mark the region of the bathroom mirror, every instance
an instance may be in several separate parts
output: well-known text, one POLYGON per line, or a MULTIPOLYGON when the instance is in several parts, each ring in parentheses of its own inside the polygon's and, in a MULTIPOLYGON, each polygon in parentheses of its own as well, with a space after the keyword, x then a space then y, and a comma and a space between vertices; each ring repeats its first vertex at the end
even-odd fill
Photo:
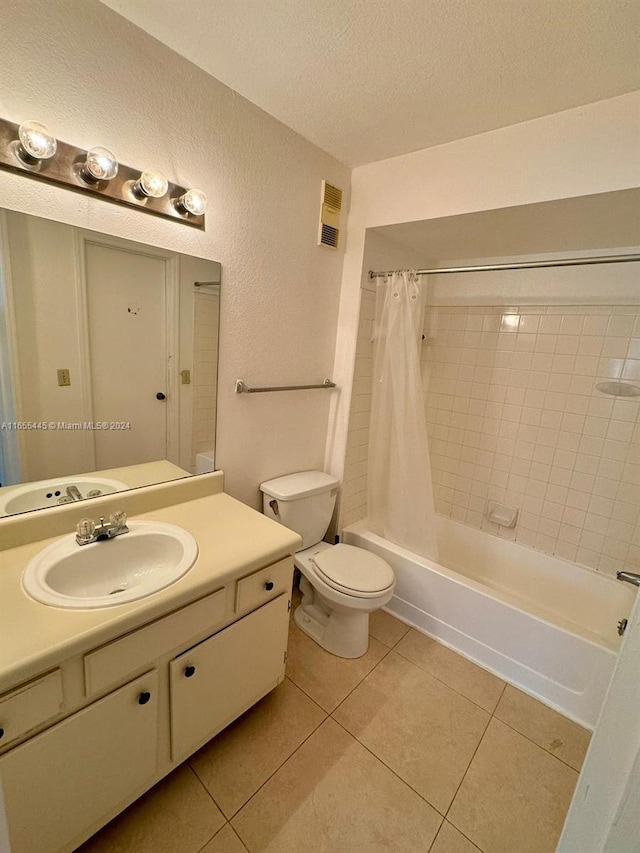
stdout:
POLYGON ((214 469, 221 264, 16 212, 0 209, 0 515, 9 515, 177 478, 214 469))

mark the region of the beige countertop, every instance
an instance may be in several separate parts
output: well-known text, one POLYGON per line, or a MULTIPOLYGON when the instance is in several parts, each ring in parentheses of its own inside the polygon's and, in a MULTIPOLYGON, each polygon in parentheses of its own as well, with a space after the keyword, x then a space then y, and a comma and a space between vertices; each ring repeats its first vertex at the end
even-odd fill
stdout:
MULTIPOLYGON (((76 655, 87 651, 219 588, 232 578, 241 576, 283 558, 300 547, 300 538, 294 533, 220 491, 195 497, 193 487, 189 494, 188 485, 183 488, 182 501, 129 515, 131 519, 162 521, 178 525, 192 534, 198 543, 199 556, 188 573, 169 587, 138 601, 95 610, 73 610, 47 606, 32 599, 22 590, 21 575, 28 562, 40 551, 56 540, 59 536, 24 543, 0 552, 0 693, 8 690, 76 655)), ((68 535, 75 530, 75 520, 64 507, 40 511, 45 513, 59 512, 58 521, 69 519, 68 535)), ((222 485, 221 476, 206 474, 213 489, 222 485)), ((157 502, 159 486, 150 489, 157 502)), ((48 516, 42 527, 46 532, 51 523, 48 516)), ((202 483, 196 492, 203 492, 202 483)), ((140 507, 140 496, 135 506, 140 507)))

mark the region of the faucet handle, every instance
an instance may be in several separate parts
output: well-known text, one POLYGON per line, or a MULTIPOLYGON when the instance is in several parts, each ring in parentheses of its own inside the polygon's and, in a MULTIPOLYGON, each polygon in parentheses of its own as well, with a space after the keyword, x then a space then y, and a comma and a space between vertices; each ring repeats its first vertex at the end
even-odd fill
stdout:
POLYGON ((121 529, 126 527, 127 520, 127 516, 125 511, 115 511, 110 516, 110 522, 111 526, 117 529, 121 529))
POLYGON ((76 530, 76 534, 78 541, 87 541, 93 538, 96 526, 94 520, 90 518, 83 518, 77 525, 76 530))

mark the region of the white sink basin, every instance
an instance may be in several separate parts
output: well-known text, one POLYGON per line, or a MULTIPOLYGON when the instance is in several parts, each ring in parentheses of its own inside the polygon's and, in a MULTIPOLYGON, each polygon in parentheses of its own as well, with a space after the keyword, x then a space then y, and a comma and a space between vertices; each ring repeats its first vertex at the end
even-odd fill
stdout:
POLYGON ((29 483, 25 485, 0 489, 0 515, 8 515, 57 505, 68 502, 67 488, 75 486, 83 499, 96 496, 109 494, 128 489, 127 485, 121 481, 95 476, 74 476, 29 483))
POLYGON ((110 539, 81 546, 77 544, 74 533, 66 536, 46 548, 30 561, 22 576, 23 588, 28 595, 44 604, 65 608, 79 608, 86 609, 110 607, 140 599, 167 587, 185 574, 195 562, 198 552, 197 543, 190 533, 174 525, 157 522, 132 521, 128 524, 129 532, 110 539))

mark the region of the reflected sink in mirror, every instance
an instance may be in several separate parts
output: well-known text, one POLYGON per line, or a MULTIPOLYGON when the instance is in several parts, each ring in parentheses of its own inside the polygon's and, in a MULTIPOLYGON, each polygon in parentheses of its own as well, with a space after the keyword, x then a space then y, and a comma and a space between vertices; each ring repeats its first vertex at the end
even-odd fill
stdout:
POLYGON ((75 476, 36 482, 14 487, 9 487, 0 491, 0 516, 9 515, 64 504, 97 496, 111 494, 129 488, 125 483, 114 479, 91 476, 87 477, 75 476))
POLYGON ((188 572, 195 562, 198 554, 198 546, 192 535, 180 527, 166 523, 146 521, 128 522, 129 532, 107 540, 79 546, 74 534, 69 534, 41 551, 27 566, 22 577, 23 589, 30 597, 44 604, 63 608, 88 609, 111 607, 137 600, 168 587, 188 572))

